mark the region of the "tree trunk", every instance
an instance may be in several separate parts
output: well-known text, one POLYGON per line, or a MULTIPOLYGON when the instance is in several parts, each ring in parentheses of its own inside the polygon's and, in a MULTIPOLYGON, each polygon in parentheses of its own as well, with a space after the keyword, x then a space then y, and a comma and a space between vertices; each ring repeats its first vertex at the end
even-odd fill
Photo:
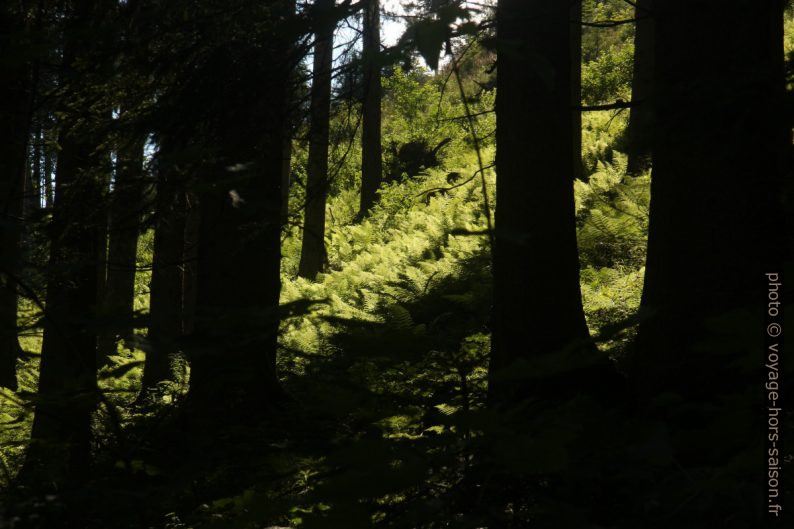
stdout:
POLYGON ((178 180, 177 172, 167 157, 170 153, 162 149, 160 154, 164 156, 161 160, 162 168, 158 180, 155 217, 157 224, 155 230, 151 285, 148 339, 150 348, 147 352, 142 381, 142 393, 154 388, 157 383, 171 378, 171 357, 178 352, 178 341, 182 334, 183 320, 183 275, 186 217, 186 198, 183 186, 178 180))
POLYGON ((26 210, 23 217, 31 219, 41 207, 41 180, 42 166, 41 162, 42 146, 42 132, 41 123, 36 123, 34 138, 30 151, 31 154, 29 180, 26 184, 26 210))
MULTIPOLYGON (((276 372, 275 359, 278 319, 281 207, 279 186, 281 178, 274 178, 281 164, 281 139, 272 138, 266 156, 234 187, 234 195, 245 202, 235 202, 228 189, 202 193, 200 200, 201 209, 198 254, 197 298, 191 355, 191 383, 190 395, 194 415, 211 420, 221 409, 234 409, 251 417, 259 417, 270 405, 279 388, 276 372)), ((278 135, 272 126, 271 135, 278 135)))
POLYGON ((571 49, 571 79, 573 158, 573 179, 584 179, 584 167, 582 159, 582 112, 580 108, 582 104, 581 98, 582 24, 582 5, 580 0, 571 5, 571 49))
POLYGON ((361 197, 359 217, 365 216, 376 201, 378 189, 382 179, 381 105, 382 90, 381 83, 381 70, 379 57, 380 47, 380 9, 378 0, 368 0, 364 7, 363 48, 362 58, 364 66, 364 99, 362 109, 362 168, 361 197))
MULTIPOLYGON (((108 206, 108 200, 110 180, 110 174, 112 170, 112 161, 110 157, 110 153, 105 151, 107 158, 106 162, 108 170, 105 174, 96 174, 100 181, 101 196, 98 203, 103 208, 104 222, 96 227, 96 263, 96 303, 97 315, 101 318, 104 311, 104 306, 107 295, 107 277, 108 273, 109 221, 110 210, 108 206)), ((101 337, 105 332, 104 325, 98 321, 97 338, 95 349, 97 357, 96 362, 98 368, 107 364, 107 358, 100 349, 102 342, 101 337)), ((108 111, 108 120, 112 114, 108 111)))
POLYGON ((184 242, 183 274, 182 293, 183 318, 182 329, 183 335, 190 335, 194 330, 194 325, 197 297, 198 251, 200 223, 200 206, 196 194, 188 192, 187 197, 184 242))
POLYGON ((109 172, 107 152, 99 148, 106 134, 101 131, 110 112, 90 105, 84 91, 95 89, 101 61, 91 50, 101 49, 99 43, 81 38, 86 26, 99 23, 109 7, 105 2, 75 4, 74 10, 68 14, 63 51, 62 79, 73 83, 65 101, 61 101, 60 115, 59 158, 56 173, 56 195, 50 232, 52 237, 48 270, 46 304, 38 393, 29 449, 21 476, 34 483, 53 483, 57 486, 84 478, 90 463, 91 417, 96 405, 96 338, 94 323, 99 271, 99 235, 106 225, 106 210, 103 205, 105 180, 109 172))
MULTIPOLYGON (((287 119, 284 123, 283 145, 281 174, 282 178, 281 183, 281 224, 282 228, 286 227, 289 223, 290 191, 292 183, 291 174, 292 167, 293 139, 295 127, 291 119, 287 119)), ((294 78, 294 67, 287 69, 292 72, 289 79, 284 83, 285 93, 285 101, 289 101, 292 96, 290 92, 298 85, 303 82, 294 78)), ((283 6, 284 11, 291 14, 295 13, 296 5, 295 0, 285 0, 283 6)))
POLYGON ((282 164, 281 173, 282 177, 281 186, 281 208, 282 226, 286 226, 289 219, 289 202, 291 179, 292 136, 289 132, 285 134, 282 156, 282 164))
POLYGON ((325 245, 324 241, 326 204, 328 184, 328 157, 330 104, 333 50, 333 37, 335 24, 329 13, 334 6, 334 0, 317 0, 315 7, 315 17, 318 22, 314 51, 310 109, 309 154, 308 152, 306 199, 301 256, 298 272, 299 276, 312 280, 322 271, 325 258, 325 245))
POLYGON ((781 43, 782 3, 745 0, 728 4, 714 0, 692 3, 681 0, 655 4, 656 72, 655 99, 657 111, 647 260, 642 305, 650 317, 640 325, 637 358, 646 376, 643 383, 655 387, 675 381, 685 387, 711 389, 705 381, 725 374, 695 347, 695 340, 715 331, 704 327, 705 319, 739 307, 755 307, 766 299, 763 273, 781 265, 786 249, 783 240, 783 185, 788 172, 790 136, 782 111, 784 99, 783 66, 781 43), (742 27, 740 33, 724 32, 725 27, 742 27), (681 17, 679 9, 686 9, 691 16, 681 17), (692 369, 700 361, 704 370, 692 369))
POLYGON ((504 382, 502 378, 512 369, 530 357, 556 353, 573 344, 586 341, 589 336, 584 317, 579 286, 579 264, 576 239, 573 188, 574 148, 571 113, 571 26, 569 5, 552 0, 501 0, 497 12, 497 38, 511 49, 521 49, 520 53, 505 51, 498 56, 496 112, 497 116, 497 203, 495 218, 493 334, 489 381, 489 398, 496 404, 504 404, 519 396, 528 396, 534 390, 525 384, 504 382))
MULTIPOLYGON (((218 48, 218 56, 207 62, 213 74, 236 81, 218 86, 212 100, 222 102, 219 112, 212 114, 213 137, 221 138, 216 162, 199 170, 200 214, 198 257, 197 300, 194 331, 188 342, 191 368, 188 408, 193 421, 198 425, 259 420, 284 396, 276 374, 276 353, 279 319, 281 219, 282 197, 281 191, 283 152, 288 117, 287 82, 296 59, 290 55, 295 42, 291 35, 279 33, 280 27, 266 36, 267 46, 237 49, 249 57, 248 61, 229 61, 224 48, 218 48)), ((294 17, 293 2, 284 1, 272 11, 272 16, 294 17)))
POLYGON ((133 320, 135 292, 135 281, 138 239, 144 205, 143 158, 144 141, 141 139, 125 140, 119 147, 117 157, 117 168, 109 219, 109 232, 107 278, 104 302, 104 310, 109 323, 99 340, 99 354, 102 359, 116 352, 116 343, 118 338, 128 342, 133 336, 133 320))
POLYGON ((628 156, 627 171, 628 175, 639 175, 650 167, 651 140, 653 123, 653 103, 652 99, 654 80, 654 22, 652 18, 653 0, 638 0, 635 9, 635 16, 638 20, 635 25, 633 74, 632 85, 632 99, 637 105, 631 108, 628 126, 626 132, 626 148, 628 156))
POLYGON ((45 129, 43 136, 45 141, 43 149, 44 151, 44 190, 45 196, 44 205, 48 210, 52 208, 54 195, 53 190, 53 175, 55 164, 55 156, 49 139, 52 133, 49 129, 45 129))
MULTIPOLYGON (((0 387, 17 390, 16 363, 20 350, 17 334, 17 286, 15 278, 19 267, 22 203, 28 133, 30 122, 29 104, 30 76, 30 65, 22 60, 9 60, 2 63, 0 90, 0 175, 0 387)), ((9 4, 0 8, 0 34, 9 33, 18 29, 23 14, 15 12, 9 4)), ((0 44, 0 57, 22 56, 9 39, 1 39, 0 44)))
MULTIPOLYGON (((783 2, 744 0, 733 2, 673 0, 655 3, 655 127, 648 250, 640 314, 645 316, 638 329, 633 377, 639 394, 647 404, 644 412, 665 422, 671 438, 671 454, 684 475, 694 471, 705 475, 741 460, 765 460, 767 454, 759 442, 758 422, 750 419, 769 405, 762 385, 767 373, 759 373, 772 351, 762 350, 770 280, 765 273, 779 273, 791 250, 786 244, 784 182, 791 177, 791 132, 783 112, 785 98, 782 48, 783 2)), ((758 480, 756 470, 739 464, 724 487, 744 491, 732 496, 734 526, 759 526, 758 510, 751 505, 742 507, 742 497, 766 497, 767 487, 758 480)), ((685 523, 692 518, 686 508, 670 524, 685 523)), ((725 518, 716 513, 707 525, 722 523, 725 518)))

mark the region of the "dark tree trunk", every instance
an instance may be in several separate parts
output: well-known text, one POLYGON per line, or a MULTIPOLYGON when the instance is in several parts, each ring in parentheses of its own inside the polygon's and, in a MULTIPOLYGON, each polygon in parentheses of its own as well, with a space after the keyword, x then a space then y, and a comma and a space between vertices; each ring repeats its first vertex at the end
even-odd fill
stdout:
MULTIPOLYGON (((104 214, 104 222, 96 226, 96 263, 96 308, 97 315, 102 320, 106 295, 108 268, 108 256, 109 218, 110 210, 107 206, 109 193, 110 175, 112 168, 112 161, 109 153, 105 151, 108 160, 104 161, 108 170, 105 174, 96 174, 100 180, 99 184, 101 191, 100 203, 104 214)), ((97 338, 95 349, 97 356, 97 368, 106 365, 107 359, 101 352, 100 348, 101 342, 101 337, 104 333, 102 322, 98 322, 99 326, 96 330, 97 338)), ((108 113, 108 120, 112 115, 108 113)))
MULTIPOLYGON (((783 112, 785 98, 782 48, 783 2, 744 0, 734 2, 669 0, 655 3, 655 126, 648 251, 640 314, 645 316, 638 329, 633 377, 640 397, 647 403, 643 413, 664 422, 671 439, 671 456, 679 467, 672 474, 682 475, 680 487, 689 482, 682 476, 714 474, 738 461, 766 461, 767 454, 759 441, 764 435, 754 417, 769 405, 762 385, 767 373, 759 373, 772 351, 764 350, 764 315, 767 310, 767 273, 780 272, 790 253, 786 240, 785 181, 791 178, 791 132, 783 112)), ((765 498, 768 486, 759 480, 756 469, 739 465, 727 476, 724 490, 736 490, 723 500, 734 509, 731 515, 734 526, 761 526, 757 504, 743 505, 744 497, 765 498)), ((716 526, 726 519, 715 509, 701 519, 702 526, 716 526)), ((689 523, 691 509, 685 508, 668 519, 674 525, 689 523)))
POLYGON ((158 180, 155 215, 157 224, 155 229, 151 284, 148 338, 150 348, 147 352, 143 373, 142 388, 143 393, 154 387, 157 383, 171 378, 171 357, 178 352, 178 341, 182 334, 183 320, 183 274, 186 220, 186 198, 183 184, 179 182, 177 172, 169 160, 167 151, 161 150, 161 160, 162 168, 158 180))
MULTIPOLYGON (((197 301, 192 339, 190 396, 195 414, 204 418, 214 417, 221 409, 233 409, 242 414, 257 418, 265 411, 278 391, 275 360, 278 319, 281 207, 279 171, 281 164, 281 138, 269 137, 263 158, 237 181, 233 189, 235 196, 245 202, 236 202, 228 188, 201 194, 198 254, 197 301)), ((276 127, 269 128, 271 136, 277 136, 276 127)))
POLYGON ((517 394, 526 396, 534 390, 524 384, 509 384, 500 380, 512 368, 531 357, 559 352, 568 346, 588 339, 579 286, 579 266, 575 227, 573 184, 574 155, 571 110, 571 27, 569 5, 555 0, 501 0, 497 12, 497 37, 507 50, 498 56, 496 113, 497 117, 497 205, 495 217, 493 337, 490 370, 489 398, 496 404, 509 402, 517 394), (542 70, 538 66, 540 60, 549 67, 542 70))
MULTIPOLYGON (((290 192, 292 181, 291 174, 292 164, 294 124, 289 119, 284 122, 284 126, 281 177, 281 224, 282 228, 287 226, 289 222, 290 192)), ((302 82, 294 78, 294 67, 290 67, 286 70, 289 71, 290 79, 284 83, 285 89, 285 101, 289 101, 293 94, 289 92, 302 82)), ((295 12, 296 6, 295 0, 285 0, 283 9, 287 12, 291 14, 295 12)))
POLYGON ((282 227, 287 225, 289 218, 289 202, 291 179, 292 138, 290 133, 285 134, 282 156, 282 164, 281 173, 282 177, 281 186, 281 207, 282 227))
POLYGON ((381 70, 379 57, 380 47, 380 9, 378 0, 368 0, 364 7, 363 48, 362 58, 364 66, 364 98, 362 110, 362 169, 361 196, 359 216, 363 217, 376 202, 378 189, 382 179, 381 105, 382 90, 381 83, 381 70))
POLYGON ((50 231, 51 244, 38 393, 29 449, 22 473, 23 479, 37 483, 53 483, 57 486, 84 477, 90 464, 91 415, 96 405, 96 337, 94 326, 99 270, 99 234, 106 226, 106 210, 103 205, 105 181, 109 172, 107 152, 97 148, 106 136, 101 131, 110 112, 90 106, 83 90, 96 89, 93 81, 102 61, 91 52, 98 43, 81 37, 86 26, 99 23, 109 7, 108 3, 77 3, 67 16, 61 76, 62 82, 70 85, 69 93, 76 99, 61 101, 58 167, 56 171, 56 194, 50 231))
MULTIPOLYGON (((213 136, 219 138, 217 160, 200 171, 199 193, 200 217, 198 257, 197 301, 194 330, 188 342, 191 369, 188 405, 193 420, 198 424, 260 419, 283 395, 276 373, 276 353, 279 319, 282 161, 289 105, 286 88, 294 58, 290 56, 295 39, 281 32, 281 26, 275 32, 263 36, 267 45, 238 49, 247 60, 230 61, 221 47, 207 64, 220 79, 236 79, 233 83, 224 82, 214 87, 212 101, 221 101, 222 107, 212 116, 213 136)), ((285 1, 271 8, 270 16, 293 17, 292 2, 285 1)))
POLYGON ((576 1, 571 8, 571 82, 573 154, 573 179, 582 179, 584 175, 584 167, 581 154, 582 144, 582 112, 580 108, 581 104, 581 77, 582 71, 581 67, 582 55, 582 6, 581 1, 576 1))
POLYGON ((312 280, 322 271, 325 258, 325 219, 328 184, 328 162, 330 106, 333 48, 333 37, 335 24, 330 12, 334 6, 334 0, 317 0, 314 12, 318 25, 314 50, 310 111, 309 151, 308 156, 306 198, 301 255, 298 272, 299 276, 312 280))
POLYGON ((30 151, 31 159, 29 164, 30 168, 30 176, 26 186, 26 206, 24 216, 30 220, 41 207, 41 183, 42 165, 41 161, 42 155, 42 131, 41 124, 37 123, 35 127, 35 132, 30 151))
POLYGON ((763 274, 780 265, 785 254, 783 188, 788 169, 790 137, 782 111, 784 99, 782 44, 782 1, 758 2, 747 0, 727 3, 711 0, 694 3, 678 0, 655 3, 655 92, 656 111, 648 250, 642 305, 650 317, 639 328, 637 359, 648 389, 670 384, 672 380, 688 391, 712 391, 709 381, 725 378, 726 368, 714 365, 704 350, 699 352, 694 341, 726 330, 705 327, 706 319, 740 307, 755 307, 766 299, 763 274), (725 32, 726 27, 741 28, 735 32, 725 32), (690 14, 682 18, 681 8, 690 14))
POLYGON ((116 352, 117 339, 128 341, 132 339, 135 290, 135 279, 137 259, 137 246, 144 204, 143 159, 144 140, 140 139, 124 141, 119 147, 117 157, 117 167, 109 217, 109 225, 107 277, 104 301, 104 310, 109 323, 99 340, 99 354, 102 359, 116 352))
POLYGON ((53 199, 54 195, 53 190, 53 175, 55 164, 55 157, 50 140, 52 132, 46 128, 43 134, 44 143, 43 150, 44 192, 44 204, 47 209, 51 209, 53 205, 53 199))
POLYGON ((651 140, 653 123, 653 102, 652 98, 654 82, 654 23, 652 18, 653 0, 638 0, 636 4, 635 13, 637 20, 635 27, 633 76, 632 83, 632 101, 639 104, 631 109, 628 126, 626 132, 626 148, 628 156, 627 167, 627 173, 631 175, 638 175, 650 167, 651 140))
MULTIPOLYGON (((27 143, 30 120, 29 104, 30 98, 30 66, 25 60, 8 60, 3 61, 0 76, 0 387, 17 390, 16 363, 20 350, 17 334, 17 286, 15 278, 19 267, 22 205, 27 143)), ((24 17, 8 4, 0 8, 0 35, 17 31, 24 17)), ((5 38, 0 41, 0 56, 10 58, 23 56, 10 40, 5 38)))
POLYGON ((200 224, 200 207, 197 196, 188 192, 187 196, 184 241, 184 246, 182 296, 183 316, 182 331, 185 336, 193 333, 197 297, 198 251, 200 224))

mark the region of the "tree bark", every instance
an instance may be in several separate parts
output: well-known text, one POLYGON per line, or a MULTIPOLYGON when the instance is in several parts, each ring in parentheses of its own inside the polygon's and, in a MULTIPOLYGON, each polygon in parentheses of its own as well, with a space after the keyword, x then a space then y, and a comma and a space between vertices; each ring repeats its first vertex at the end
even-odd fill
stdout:
MULTIPOLYGON (((166 156, 160 161, 164 166, 158 178, 156 215, 157 223, 155 230, 151 285, 148 338, 150 348, 146 355, 142 383, 142 393, 154 388, 157 383, 171 378, 171 357, 179 351, 178 341, 182 334, 183 320, 183 275, 186 219, 186 199, 185 192, 175 170, 166 156)), ((161 151, 161 155, 167 155, 167 151, 161 151)))
MULTIPOLYGON (((21 60, 9 60, 2 63, 0 90, 0 387, 17 390, 16 363, 20 350, 17 333, 17 286, 15 278, 19 267, 22 203, 28 133, 30 122, 29 102, 30 80, 30 64, 21 60)), ((22 14, 14 11, 10 5, 4 5, 0 10, 0 35, 16 31, 23 22, 22 14)), ((10 58, 20 55, 10 39, 1 39, 0 44, 0 56, 10 58)))
POLYGON ((118 149, 116 174, 109 218, 109 228, 107 277, 104 301, 104 310, 109 322, 108 327, 99 338, 99 354, 102 359, 116 352, 116 343, 118 339, 129 341, 133 336, 133 321, 138 239, 144 205, 143 158, 144 141, 140 138, 132 140, 124 140, 118 149))
POLYGON ((368 0, 364 7, 363 42, 363 48, 362 59, 364 67, 364 99, 362 109, 362 169, 361 196, 359 217, 364 217, 377 200, 377 192, 382 180, 381 104, 382 93, 381 78, 381 69, 379 57, 380 47, 380 9, 378 0, 368 0))
POLYGON ((36 123, 35 127, 34 138, 30 149, 31 159, 29 165, 30 169, 29 178, 26 184, 26 196, 24 217, 29 219, 33 217, 40 208, 41 190, 40 191, 42 167, 41 161, 42 147, 42 129, 40 123, 36 123))
MULTIPOLYGON (((282 228, 286 227, 289 223, 290 191, 292 183, 291 172, 292 168, 293 138, 295 128, 291 119, 285 119, 284 125, 281 177, 281 224, 282 228)), ((292 96, 289 92, 296 86, 302 82, 295 79, 290 79, 284 83, 285 93, 285 101, 289 101, 292 96)), ((284 0, 282 8, 285 13, 293 14, 296 8, 296 4, 295 0, 284 0)), ((294 71, 291 67, 287 71, 294 71)))
POLYGON ((330 106, 333 48, 333 38, 335 23, 329 12, 334 8, 334 0, 317 0, 314 13, 318 24, 314 49, 312 86, 311 91, 310 114, 309 149, 308 156, 306 198, 301 256, 299 264, 298 275, 313 281, 322 270, 325 259, 325 215, 328 184, 328 155, 330 106))
POLYGON ((489 397, 494 404, 505 404, 517 397, 529 395, 533 389, 524 383, 502 381, 509 371, 531 357, 556 353, 573 344, 587 341, 589 336, 583 312, 579 283, 579 264, 576 239, 573 190, 574 146, 571 113, 571 27, 569 5, 552 0, 501 0, 497 12, 497 37, 507 48, 498 57, 496 110, 497 118, 497 203, 495 218, 493 329, 489 381, 489 397))
POLYGON ((45 129, 43 134, 44 142, 43 150, 44 158, 44 163, 43 167, 44 173, 44 196, 45 194, 44 205, 48 210, 52 208, 54 195, 53 190, 53 173, 55 165, 55 156, 50 141, 50 137, 52 133, 49 129, 45 129))
MULTIPOLYGON (((295 39, 280 27, 263 36, 267 46, 237 49, 247 60, 229 61, 224 48, 217 48, 218 56, 207 62, 216 75, 236 81, 216 86, 217 96, 211 98, 222 106, 212 116, 212 136, 219 138, 217 160, 200 169, 198 186, 200 210, 198 257, 197 299, 194 331, 188 340, 191 369, 188 405, 193 422, 198 425, 258 420, 264 417, 283 394, 276 373, 276 353, 279 319, 281 219, 282 197, 281 190, 283 151, 288 118, 287 82, 296 61, 292 54, 295 39)), ((294 17, 294 3, 285 1, 272 8, 269 16, 294 17)))
POLYGON ((281 208, 282 226, 286 226, 289 219, 289 201, 291 181, 291 168, 292 146, 292 139, 290 131, 285 134, 282 156, 282 164, 281 173, 282 177, 281 186, 281 208))
POLYGON ((649 316, 640 326, 637 344, 637 359, 647 391, 674 383, 687 391, 712 391, 709 383, 725 377, 725 368, 720 369, 694 343, 728 330, 706 328, 706 319, 740 307, 756 307, 766 300, 762 274, 781 264, 788 250, 784 242, 784 181, 790 173, 790 133, 781 110, 785 100, 782 49, 782 2, 756 2, 744 0, 728 4, 714 0, 693 3, 678 0, 655 4, 655 89, 656 113, 647 262, 641 306, 649 316), (725 27, 737 27, 742 31, 725 33, 725 27), (683 8, 692 16, 679 16, 683 8))
MULTIPOLYGON (((112 162, 109 152, 105 151, 107 172, 96 175, 100 180, 99 184, 101 191, 101 195, 97 204, 102 208, 104 220, 101 225, 96 225, 96 263, 96 298, 95 302, 97 315, 101 320, 107 293, 108 260, 109 236, 109 220, 110 210, 109 206, 110 176, 112 169, 112 162)), ((97 339, 95 348, 97 369, 107 364, 108 359, 100 350, 101 338, 105 331, 103 324, 99 323, 96 333, 97 339)), ((111 119, 112 113, 108 111, 107 120, 111 119)))
MULTIPOLYGON (((782 45, 783 2, 743 0, 734 2, 673 0, 655 3, 655 126, 650 217, 646 269, 632 377, 647 416, 663 421, 671 439, 671 455, 684 475, 694 472, 708 473, 742 460, 766 460, 766 450, 760 445, 755 413, 770 406, 762 385, 767 373, 759 373, 774 350, 764 350, 763 338, 770 280, 765 273, 781 272, 792 250, 786 243, 786 181, 791 181, 791 131, 783 111, 785 98, 782 45)), ((733 521, 742 527, 760 525, 758 509, 740 504, 743 497, 765 497, 768 488, 758 480, 756 470, 739 466, 725 485, 743 493, 735 495, 733 521)), ((682 509, 670 523, 690 521, 690 509, 682 509)), ((721 524, 725 518, 715 512, 705 525, 721 524)))
POLYGON ((571 82, 573 154, 573 179, 584 179, 584 167, 582 159, 582 139, 581 80, 582 70, 581 66, 582 58, 582 6, 581 1, 577 1, 571 7, 571 82))
POLYGON ((102 44, 81 38, 85 27, 99 23, 111 7, 107 2, 76 3, 68 14, 64 39, 61 81, 70 88, 60 103, 60 151, 56 175, 56 194, 50 231, 51 242, 38 394, 30 444, 22 472, 23 479, 35 483, 53 483, 59 485, 84 478, 90 463, 91 415, 97 402, 95 313, 99 268, 99 234, 106 224, 103 183, 109 171, 107 152, 97 148, 105 136, 101 130, 110 112, 90 105, 85 91, 96 89, 96 76, 102 62, 95 53, 102 44))
POLYGON ((194 330, 194 323, 197 298, 198 250, 200 231, 200 206, 197 195, 189 191, 187 195, 184 243, 182 297, 183 315, 182 331, 183 335, 190 335, 194 330))
POLYGON ((651 138, 653 127, 654 48, 654 22, 651 16, 653 5, 653 0, 637 0, 635 11, 636 21, 635 28, 633 73, 632 86, 632 101, 638 103, 630 111, 628 127, 626 131, 627 171, 628 175, 639 175, 650 167, 651 138))

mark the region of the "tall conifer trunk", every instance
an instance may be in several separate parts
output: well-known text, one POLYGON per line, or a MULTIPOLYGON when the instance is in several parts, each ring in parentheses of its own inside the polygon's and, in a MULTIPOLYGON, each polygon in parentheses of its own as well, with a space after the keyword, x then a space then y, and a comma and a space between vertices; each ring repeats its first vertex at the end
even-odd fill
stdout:
POLYGON ((30 172, 28 181, 26 183, 25 217, 31 219, 40 208, 41 191, 40 187, 41 183, 42 165, 41 161, 42 155, 42 129, 40 123, 35 123, 33 137, 31 142, 30 157, 28 164, 30 172))
POLYGON ((504 403, 517 393, 527 395, 533 389, 509 384, 499 380, 518 362, 533 356, 559 352, 567 346, 588 339, 579 286, 579 264, 576 239, 573 190, 574 150, 571 111, 571 29, 569 5, 555 0, 500 0, 497 13, 497 38, 504 47, 498 57, 496 110, 497 118, 497 203, 495 218, 493 334, 490 373, 489 397, 496 403, 504 403))
POLYGON ((241 59, 232 63, 221 48, 208 64, 221 79, 236 79, 234 83, 221 82, 214 88, 224 103, 222 111, 213 120, 213 133, 220 141, 216 160, 201 169, 199 186, 200 219, 198 253, 197 298, 194 329, 190 339, 190 391, 188 396, 191 415, 197 424, 218 421, 256 420, 263 417, 283 395, 276 372, 276 352, 279 322, 280 260, 282 196, 281 192, 283 152, 288 120, 287 84, 294 64, 294 40, 280 21, 294 16, 294 2, 287 0, 268 7, 267 22, 273 24, 261 46, 240 47, 235 51, 241 59))
POLYGON ((140 138, 122 140, 117 153, 117 167, 111 206, 109 215, 107 273, 104 307, 110 321, 107 329, 99 338, 99 353, 101 358, 116 353, 116 339, 131 340, 133 335, 133 326, 132 322, 134 307, 138 239, 144 205, 143 158, 144 141, 140 138))
POLYGON ((582 159, 582 123, 581 98, 582 72, 581 64, 582 58, 582 6, 581 1, 576 1, 571 8, 571 41, 570 45, 571 57, 571 91, 572 121, 573 175, 574 179, 582 179, 584 175, 584 167, 582 159))
POLYGON ((631 175, 638 175, 650 167, 653 108, 654 64, 654 24, 652 16, 653 0, 638 0, 636 4, 635 13, 636 22, 635 27, 633 72, 632 81, 632 101, 638 104, 631 108, 627 130, 627 173, 631 175))
POLYGON ((189 191, 186 196, 186 212, 184 238, 183 276, 182 283, 182 335, 190 335, 194 329, 197 291, 198 253, 200 222, 200 208, 196 194, 189 191))
POLYGON ((53 190, 53 173, 55 165, 55 154, 53 150, 50 138, 52 132, 49 128, 44 130, 43 135, 44 146, 43 153, 44 158, 43 162, 44 180, 44 206, 48 209, 52 208, 54 195, 53 190))
MULTIPOLYGON (((23 60, 10 58, 21 57, 12 40, 3 37, 0 41, 0 56, 7 58, 2 64, 0 88, 0 387, 17 389, 16 363, 20 350, 17 334, 17 286, 15 278, 19 264, 22 206, 28 132, 30 121, 29 103, 30 79, 30 64, 23 60)), ((24 24, 24 16, 9 3, 0 7, 0 35, 10 34, 24 24)))
POLYGON ((310 111, 309 152, 308 156, 306 198, 301 255, 298 272, 299 276, 313 280, 322 271, 326 256, 324 239, 325 231, 325 215, 328 184, 328 159, 330 106, 333 48, 333 38, 335 23, 332 14, 335 0, 318 0, 313 7, 318 26, 315 35, 310 111))
POLYGON ((56 194, 50 231, 51 242, 38 394, 30 444, 22 474, 28 480, 41 480, 58 485, 84 477, 90 464, 91 415, 96 405, 96 337, 94 326, 99 270, 99 233, 105 229, 104 186, 109 170, 107 152, 97 148, 104 139, 101 129, 110 112, 90 105, 85 91, 97 88, 89 84, 100 62, 94 54, 99 43, 80 37, 87 26, 101 23, 113 5, 104 0, 95 2, 79 2, 68 7, 60 82, 68 85, 76 100, 61 100, 59 145, 60 149, 56 173, 56 194))
POLYGON ((377 192, 382 180, 381 105, 382 92, 381 79, 381 69, 379 60, 380 44, 380 8, 378 0, 368 0, 364 6, 363 15, 363 49, 362 58, 364 66, 364 98, 362 110, 362 174, 360 207, 359 216, 363 217, 376 202, 377 192))
POLYGON ((148 339, 150 348, 147 352, 142 381, 142 392, 152 389, 157 383, 171 378, 171 357, 178 352, 178 342, 183 330, 183 281, 186 217, 186 195, 176 169, 169 158, 170 154, 161 144, 161 165, 158 179, 155 215, 156 221, 152 269, 148 339))
POLYGON ((287 130, 285 133, 284 143, 282 153, 282 164, 281 173, 282 177, 281 184, 281 207, 282 227, 287 225, 289 218, 289 201, 291 181, 291 169, 292 147, 292 142, 291 131, 287 130))
POLYGON ((780 264, 785 255, 783 187, 789 172, 790 133, 780 110, 784 103, 782 43, 782 1, 758 2, 747 0, 734 2, 673 0, 654 4, 655 22, 656 110, 648 251, 642 305, 648 317, 639 328, 637 357, 646 387, 663 387, 674 381, 685 391, 712 391, 709 382, 727 378, 722 360, 717 367, 707 353, 714 343, 699 351, 697 342, 729 331, 706 324, 708 319, 735 309, 755 307, 766 299, 763 273, 780 264), (725 27, 737 28, 725 33, 725 27))
MULTIPOLYGON (((669 433, 671 455, 681 470, 681 487, 690 482, 682 475, 716 475, 738 461, 767 461, 756 413, 770 406, 762 385, 767 373, 759 373, 772 350, 764 350, 764 332, 770 279, 765 273, 780 273, 791 250, 786 246, 784 181, 791 178, 791 133, 783 112, 785 98, 782 48, 783 2, 744 0, 734 2, 669 0, 655 2, 655 127, 647 260, 633 376, 646 415, 662 422, 669 433)), ((761 526, 757 504, 743 505, 744 497, 766 498, 767 487, 753 467, 740 464, 725 477, 724 493, 713 496, 735 508, 731 515, 734 526, 761 526)), ((721 508, 702 515, 702 526, 714 526, 726 520, 721 508)), ((686 508, 671 523, 692 519, 686 508)), ((784 279, 776 295, 786 298, 784 279)))

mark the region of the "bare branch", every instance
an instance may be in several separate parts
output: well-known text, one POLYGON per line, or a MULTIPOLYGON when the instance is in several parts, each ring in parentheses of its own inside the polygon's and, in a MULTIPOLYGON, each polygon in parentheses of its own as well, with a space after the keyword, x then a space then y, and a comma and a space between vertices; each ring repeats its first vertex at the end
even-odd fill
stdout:
POLYGON ((633 108, 638 106, 644 103, 644 101, 631 101, 627 102, 622 100, 618 100, 613 103, 597 105, 583 106, 578 107, 582 112, 595 111, 601 111, 618 109, 633 108))
MULTIPOLYGON (((585 21, 581 21, 581 26, 600 28, 608 28, 617 27, 622 25, 635 23, 639 21, 646 20, 652 18, 649 16, 638 17, 629 19, 611 20, 591 21, 589 22, 585 21)), ((571 22, 575 24, 576 20, 571 22)))

